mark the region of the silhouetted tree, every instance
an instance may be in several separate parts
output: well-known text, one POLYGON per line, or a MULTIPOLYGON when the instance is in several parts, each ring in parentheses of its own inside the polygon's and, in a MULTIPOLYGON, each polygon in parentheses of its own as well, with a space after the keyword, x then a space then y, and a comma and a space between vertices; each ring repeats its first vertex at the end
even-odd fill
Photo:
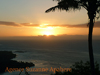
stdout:
MULTIPOLYGON (((59 4, 55 6, 50 8, 47 10, 46 9, 46 13, 50 12, 51 11, 55 11, 56 9, 69 11, 70 10, 75 10, 73 11, 77 10, 81 10, 79 9, 84 8, 86 9, 88 13, 86 14, 88 14, 89 22, 89 27, 88 42, 89 51, 90 63, 91 67, 92 75, 95 75, 94 66, 94 59, 93 55, 92 40, 92 34, 93 30, 94 22, 95 19, 97 14, 99 14, 100 10, 100 0, 54 0, 52 1, 57 1, 58 3, 59 4)), ((99 18, 98 16, 97 18, 99 18)))
MULTIPOLYGON (((90 63, 91 62, 87 61, 85 63, 82 61, 78 62, 76 62, 70 67, 71 69, 71 71, 64 71, 62 72, 58 71, 57 70, 55 74, 50 74, 53 75, 91 75, 91 72, 90 63)), ((95 63, 95 73, 96 75, 100 75, 99 65, 96 61, 95 63)))

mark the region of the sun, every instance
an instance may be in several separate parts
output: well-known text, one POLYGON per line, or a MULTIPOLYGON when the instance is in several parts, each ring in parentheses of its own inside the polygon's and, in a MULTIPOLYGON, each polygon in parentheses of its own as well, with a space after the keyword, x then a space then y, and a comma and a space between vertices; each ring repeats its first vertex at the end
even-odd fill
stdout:
POLYGON ((55 28, 48 24, 41 24, 39 28, 41 31, 42 32, 40 32, 43 37, 44 35, 47 36, 51 36, 55 34, 54 30, 55 28))
POLYGON ((44 32, 44 35, 48 36, 52 34, 49 32, 44 32))

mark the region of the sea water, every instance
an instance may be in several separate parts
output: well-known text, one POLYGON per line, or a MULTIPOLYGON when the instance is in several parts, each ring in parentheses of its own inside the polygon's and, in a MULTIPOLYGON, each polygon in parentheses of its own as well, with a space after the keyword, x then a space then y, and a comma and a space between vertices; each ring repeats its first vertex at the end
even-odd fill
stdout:
MULTIPOLYGON (((86 40, 1 40, 0 43, 0 51, 11 51, 17 55, 16 58, 12 59, 13 60, 28 62, 31 62, 35 64, 35 66, 30 68, 33 68, 31 69, 36 68, 47 68, 49 69, 48 72, 29 72, 31 71, 27 72, 31 75, 51 75, 49 74, 54 73, 54 71, 50 71, 51 68, 70 68, 70 66, 71 66, 76 62, 82 61, 81 60, 85 62, 85 61, 89 61, 88 45, 88 41, 86 40)), ((93 40, 94 57, 95 61, 97 61, 100 65, 100 40, 93 40)), ((1 75, 19 75, 20 72, 13 72, 11 73, 7 72, 1 75)), ((21 75, 25 75, 25 71, 24 73, 23 71, 21 75)))

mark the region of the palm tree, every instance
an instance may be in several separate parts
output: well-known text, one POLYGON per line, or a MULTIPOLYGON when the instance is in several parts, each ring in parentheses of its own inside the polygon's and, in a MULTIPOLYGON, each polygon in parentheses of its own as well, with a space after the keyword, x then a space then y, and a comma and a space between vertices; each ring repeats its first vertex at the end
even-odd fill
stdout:
MULTIPOLYGON (((47 13, 51 11, 55 11, 56 9, 61 10, 69 11, 70 10, 75 10, 73 11, 77 10, 81 10, 79 9, 84 8, 86 9, 88 13, 86 14, 88 14, 89 22, 89 28, 88 41, 89 55, 90 61, 91 71, 92 75, 95 75, 94 67, 95 69, 94 64, 94 58, 93 54, 92 41, 92 35, 94 23, 97 13, 98 15, 100 11, 100 0, 54 0, 52 1, 57 1, 58 3, 59 4, 55 6, 50 8, 49 9, 45 11, 47 13)), ((97 18, 99 18, 98 16, 97 18)))

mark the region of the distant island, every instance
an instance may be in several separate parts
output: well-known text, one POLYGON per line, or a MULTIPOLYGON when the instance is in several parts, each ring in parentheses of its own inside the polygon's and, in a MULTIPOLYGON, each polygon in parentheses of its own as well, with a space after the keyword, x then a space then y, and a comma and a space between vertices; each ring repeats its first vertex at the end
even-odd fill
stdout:
POLYGON ((17 57, 16 56, 16 54, 13 54, 12 51, 0 51, 0 74, 8 71, 6 70, 9 68, 23 68, 35 66, 33 63, 29 62, 24 62, 20 61, 20 62, 13 60, 10 59, 17 57))
MULTIPOLYGON (((64 34, 62 35, 56 35, 58 36, 51 35, 48 36, 46 35, 31 36, 19 36, 5 37, 0 37, 0 41, 11 40, 87 40, 88 39, 88 35, 68 35, 64 34)), ((93 38, 93 40, 100 40, 100 35, 94 35, 93 38)))

